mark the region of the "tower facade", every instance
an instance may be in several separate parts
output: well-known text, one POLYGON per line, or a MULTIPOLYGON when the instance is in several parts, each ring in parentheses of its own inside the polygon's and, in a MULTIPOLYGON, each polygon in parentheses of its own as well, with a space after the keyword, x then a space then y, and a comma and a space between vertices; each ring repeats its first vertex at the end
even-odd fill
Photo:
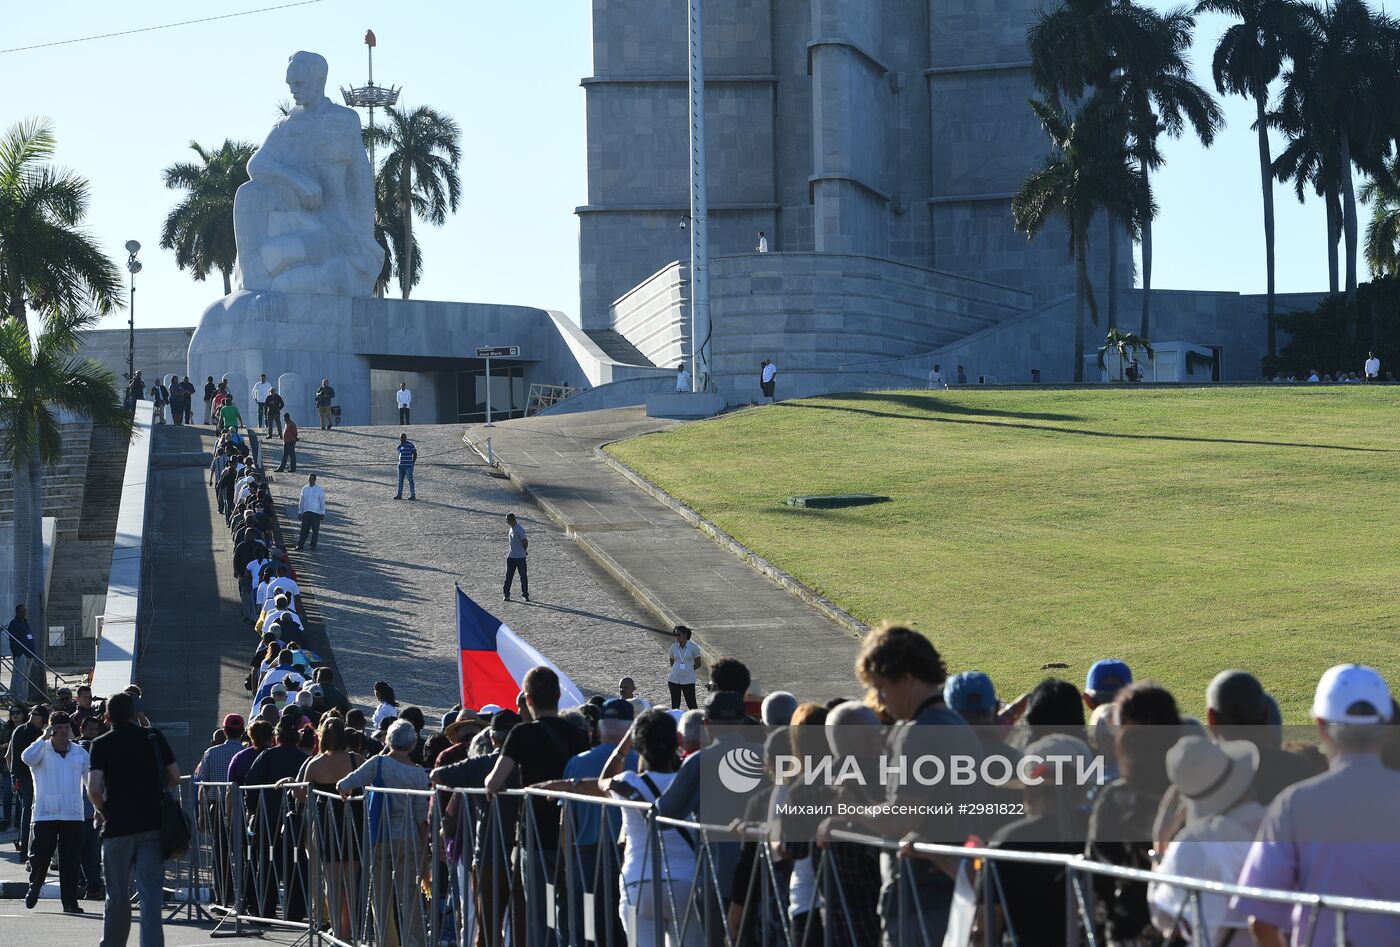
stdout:
MULTIPOLYGON (((1054 227, 1032 242, 1014 228, 1009 201, 1024 176, 1048 154, 1047 139, 1025 102, 1033 94, 1024 34, 1040 0, 705 0, 705 37, 711 255, 752 253, 761 230, 773 252, 836 253, 884 259, 1023 290, 1039 303, 1074 291, 1066 234, 1054 227)), ((610 304, 673 260, 686 260, 689 240, 681 226, 687 207, 686 0, 593 0, 594 75, 583 80, 587 103, 588 204, 580 208, 581 321, 585 329, 610 328, 610 304)), ((1120 287, 1131 286, 1131 248, 1120 234, 1120 287)), ((1098 265, 1095 288, 1105 285, 1106 267, 1098 265)), ((1099 251, 1105 246, 1106 228, 1091 241, 1099 251)))

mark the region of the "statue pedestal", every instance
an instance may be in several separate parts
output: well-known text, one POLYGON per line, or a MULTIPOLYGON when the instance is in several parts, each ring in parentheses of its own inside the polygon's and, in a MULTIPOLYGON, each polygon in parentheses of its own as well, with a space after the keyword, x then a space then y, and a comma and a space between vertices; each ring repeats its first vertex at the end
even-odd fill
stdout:
MULTIPOLYGON (((211 304, 202 315, 190 344, 188 360, 190 378, 199 386, 211 375, 217 380, 226 375, 255 379, 262 373, 274 380, 288 373, 304 380, 301 390, 285 393, 286 410, 301 427, 317 424, 313 396, 323 377, 334 387, 343 425, 370 424, 370 364, 368 356, 355 354, 352 341, 354 304, 353 297, 240 290, 211 304)), ((247 385, 232 393, 246 420, 256 423, 256 414, 247 385)))

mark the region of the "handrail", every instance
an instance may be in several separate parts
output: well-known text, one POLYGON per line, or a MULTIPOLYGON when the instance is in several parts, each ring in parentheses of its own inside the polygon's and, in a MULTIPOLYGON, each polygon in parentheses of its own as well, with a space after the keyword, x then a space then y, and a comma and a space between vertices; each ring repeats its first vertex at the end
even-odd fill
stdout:
MULTIPOLYGON (((918 854, 968 859, 1041 865, 1123 880, 1164 884, 1195 892, 1327 910, 1368 913, 1400 918, 1400 902, 1245 886, 1130 868, 1094 861, 1084 856, 915 842, 910 847, 918 854)), ((539 798, 603 806, 616 809, 653 810, 652 803, 527 787, 502 790, 498 795, 522 798, 539 798)), ((763 837, 767 827, 759 823, 742 823, 730 827, 656 815, 652 818, 656 824, 706 835, 763 837)), ((487 797, 486 789, 438 787, 425 790, 370 786, 363 793, 430 798, 440 793, 477 797, 487 797)), ((905 847, 900 841, 834 828, 828 833, 829 840, 854 844, 895 853, 905 847)), ((285 782, 280 784, 252 785, 202 782, 203 787, 245 791, 307 789, 310 783, 285 782)), ((334 797, 329 793, 313 789, 318 796, 334 797)))

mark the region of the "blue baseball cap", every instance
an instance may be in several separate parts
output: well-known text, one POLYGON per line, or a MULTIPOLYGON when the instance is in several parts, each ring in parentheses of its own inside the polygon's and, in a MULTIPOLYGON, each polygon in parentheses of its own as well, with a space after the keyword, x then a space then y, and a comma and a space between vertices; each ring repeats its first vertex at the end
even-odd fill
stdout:
POLYGON ((956 674, 946 681, 943 693, 944 700, 948 707, 958 713, 969 712, 995 712, 997 708, 997 700, 993 682, 986 673, 978 671, 969 671, 956 674))
POLYGON ((613 698, 606 701, 601 708, 600 720, 612 720, 633 721, 635 714, 634 707, 630 702, 621 698, 613 698))
POLYGON ((1127 663, 1119 659, 1101 659, 1092 665, 1086 677, 1085 688, 1086 693, 1101 701, 1111 699, 1119 690, 1133 682, 1132 672, 1127 663))

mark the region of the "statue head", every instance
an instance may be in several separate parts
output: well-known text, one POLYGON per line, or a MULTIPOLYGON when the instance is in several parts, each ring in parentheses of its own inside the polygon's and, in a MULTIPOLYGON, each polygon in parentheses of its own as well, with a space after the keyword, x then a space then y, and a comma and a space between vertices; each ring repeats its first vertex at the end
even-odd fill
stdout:
POLYGON ((328 65, 326 59, 318 54, 299 50, 290 57, 286 75, 286 81, 295 103, 300 106, 306 106, 322 99, 328 74, 328 65))

